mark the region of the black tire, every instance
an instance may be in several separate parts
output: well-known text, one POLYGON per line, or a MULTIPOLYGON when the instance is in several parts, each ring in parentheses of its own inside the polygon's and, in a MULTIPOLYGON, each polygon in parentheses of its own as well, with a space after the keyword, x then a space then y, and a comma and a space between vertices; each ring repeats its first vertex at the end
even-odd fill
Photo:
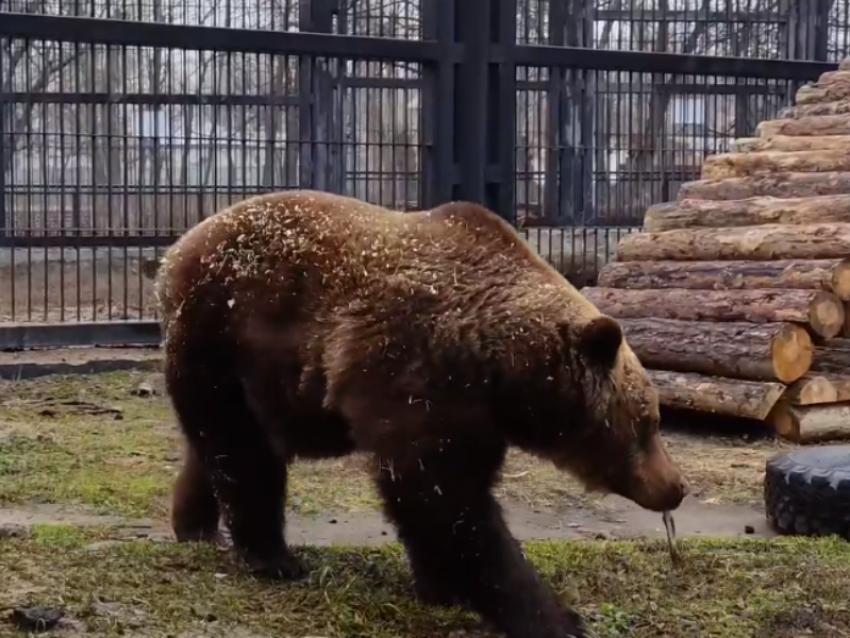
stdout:
POLYGON ((826 536, 836 534, 850 541, 850 445, 840 445, 808 448, 797 450, 767 460, 764 487, 765 511, 769 523, 778 533, 811 536, 826 536))

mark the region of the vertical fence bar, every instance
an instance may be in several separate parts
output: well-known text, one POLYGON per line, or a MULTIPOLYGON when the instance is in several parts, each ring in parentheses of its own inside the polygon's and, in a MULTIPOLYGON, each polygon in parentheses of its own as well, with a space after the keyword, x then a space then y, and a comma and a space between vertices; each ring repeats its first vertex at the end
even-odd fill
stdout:
MULTIPOLYGON (((5 123, 6 121, 6 112, 5 73, 5 45, 0 52, 0 246, 6 243, 7 237, 11 236, 10 228, 8 222, 6 206, 6 175, 7 161, 11 162, 7 160, 6 135, 5 123)), ((0 43, 3 43, 6 39, 0 38, 0 43)))
MULTIPOLYGON (((547 147, 546 170, 544 180, 544 206, 543 215, 548 219, 555 219, 561 224, 568 211, 576 210, 573 206, 568 206, 572 183, 570 167, 574 149, 569 148, 567 134, 569 110, 566 104, 565 87, 568 76, 572 80, 573 72, 568 73, 563 67, 554 67, 549 69, 546 96, 547 124, 547 147)), ((562 0, 552 0, 549 5, 548 43, 552 46, 565 46, 566 2, 562 0)))
POLYGON ((485 133, 487 129, 488 67, 490 30, 481 26, 491 24, 491 0, 460 0, 455 2, 455 41, 463 45, 462 59, 456 74, 454 92, 455 125, 453 134, 455 159, 458 165, 459 180, 454 186, 452 199, 469 201, 488 206, 485 195, 486 146, 485 133))
MULTIPOLYGON (((298 97, 299 101, 298 110, 299 134, 298 138, 299 156, 299 181, 298 186, 302 189, 315 187, 315 172, 312 140, 314 139, 314 117, 312 96, 313 92, 313 67, 315 60, 311 55, 301 55, 298 59, 298 97)), ((313 15, 313 0, 299 0, 299 32, 311 32, 315 30, 313 15)))
POLYGON ((830 11, 834 0, 814 0, 814 59, 820 61, 827 61, 829 57, 829 26, 828 24, 830 11))
POLYGON ((487 105, 493 107, 488 114, 490 150, 487 161, 495 169, 487 173, 493 177, 488 186, 490 207, 511 223, 516 223, 516 208, 514 195, 516 175, 515 149, 516 143, 516 66, 514 53, 516 48, 517 0, 493 0, 491 38, 499 53, 498 62, 490 64, 490 97, 487 105))
POLYGON ((462 61, 455 77, 454 103, 455 113, 454 142, 459 178, 453 189, 453 199, 463 199, 484 205, 509 220, 514 220, 513 191, 514 172, 513 151, 513 130, 515 115, 515 67, 513 53, 515 49, 516 0, 464 0, 455 2, 455 41, 463 45, 462 61))
POLYGON ((450 55, 455 43, 455 0, 423 0, 423 35, 426 40, 434 40, 441 44, 439 62, 423 65, 423 79, 422 120, 425 151, 422 165, 423 187, 422 200, 424 208, 431 208, 452 200, 457 173, 454 154, 454 95, 456 63, 450 55))

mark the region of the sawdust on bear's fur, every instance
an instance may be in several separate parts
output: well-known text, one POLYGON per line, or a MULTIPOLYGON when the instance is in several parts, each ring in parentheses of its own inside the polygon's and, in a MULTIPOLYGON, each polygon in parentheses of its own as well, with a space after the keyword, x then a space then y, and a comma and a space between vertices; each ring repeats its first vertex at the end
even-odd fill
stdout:
POLYGON ((578 617, 561 607, 519 552, 491 492, 510 444, 538 454, 575 473, 590 486, 629 492, 646 483, 635 460, 652 447, 667 487, 680 485, 663 452, 657 449, 658 396, 615 322, 601 313, 520 239, 509 225, 479 205, 455 202, 421 213, 399 213, 340 196, 301 190, 252 198, 212 216, 185 234, 166 255, 155 287, 162 309, 167 384, 190 450, 174 493, 174 520, 178 539, 210 538, 221 508, 236 548, 255 571, 291 579, 302 573, 281 535, 286 477, 280 459, 344 455, 358 449, 375 454, 375 476, 388 514, 408 550, 419 595, 438 603, 466 602, 512 638, 581 636, 578 617))

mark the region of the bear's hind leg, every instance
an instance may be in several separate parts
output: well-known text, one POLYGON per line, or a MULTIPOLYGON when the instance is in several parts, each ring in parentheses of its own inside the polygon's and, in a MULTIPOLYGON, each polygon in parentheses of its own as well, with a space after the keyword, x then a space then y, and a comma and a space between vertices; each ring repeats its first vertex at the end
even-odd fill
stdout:
MULTIPOLYGON (((284 514, 287 471, 285 459, 279 458, 263 427, 250 408, 239 383, 229 378, 214 377, 209 371, 212 367, 197 364, 178 374, 167 374, 169 393, 184 433, 194 453, 199 457, 210 480, 226 525, 229 529, 234 548, 255 574, 282 580, 298 579, 305 574, 304 568, 288 549, 284 539, 284 514)), ((196 490, 195 496, 200 498, 201 490, 196 490)))
POLYGON ((462 600, 508 638, 587 638, 580 615, 562 607, 554 594, 524 557, 518 544, 508 530, 497 502, 489 490, 502 455, 494 453, 490 463, 482 458, 487 456, 486 451, 476 450, 453 454, 445 450, 422 460, 420 467, 400 473, 389 463, 380 464, 378 482, 388 515, 396 525, 400 540, 404 543, 416 578, 422 578, 423 591, 443 604, 449 598, 462 600), (470 458, 479 462, 476 466, 470 465, 470 458))
POLYGON ((218 528, 220 513, 212 483, 206 474, 204 467, 192 446, 187 446, 185 459, 174 487, 172 502, 172 526, 178 542, 215 542, 219 541, 218 528))

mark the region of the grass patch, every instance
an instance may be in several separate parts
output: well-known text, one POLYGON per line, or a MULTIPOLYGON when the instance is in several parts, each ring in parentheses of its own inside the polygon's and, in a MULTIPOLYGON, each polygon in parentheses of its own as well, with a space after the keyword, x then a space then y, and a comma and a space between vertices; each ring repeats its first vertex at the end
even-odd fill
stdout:
MULTIPOLYGON (((125 371, 84 376, 54 376, 17 382, 0 382, 0 506, 16 506, 31 503, 57 503, 89 506, 99 513, 160 518, 166 516, 170 491, 179 464, 181 444, 166 397, 137 397, 132 392, 149 373, 125 371)), ((697 498, 715 501, 760 501, 765 458, 778 449, 773 443, 667 435, 673 454, 693 483, 697 498)), ((291 470, 289 509, 302 514, 367 510, 377 507, 378 499, 364 466, 368 461, 359 455, 338 460, 296 463, 291 470)), ((512 450, 497 494, 505 501, 520 502, 532 508, 560 511, 574 506, 595 507, 599 498, 586 495, 575 481, 548 464, 512 450)))
MULTIPOLYGON (((26 604, 61 605, 87 635, 304 636, 382 638, 431 638, 478 627, 477 617, 459 609, 441 610, 420 605, 412 595, 408 570, 400 547, 395 544, 376 549, 299 549, 313 572, 305 582, 281 586, 257 582, 231 563, 228 554, 206 547, 135 541, 93 548, 90 543, 108 538, 108 531, 87 531, 58 527, 37 528, 30 539, 0 540, 1 608, 26 604)), ((850 617, 846 594, 850 586, 850 553, 845 542, 784 539, 779 541, 691 541, 682 543, 686 561, 681 568, 672 567, 663 544, 596 541, 527 543, 529 557, 565 599, 574 601, 601 638, 709 638, 789 638, 800 635, 836 638, 850 635, 850 617)), ((14 635, 0 627, 0 635, 14 635)))

